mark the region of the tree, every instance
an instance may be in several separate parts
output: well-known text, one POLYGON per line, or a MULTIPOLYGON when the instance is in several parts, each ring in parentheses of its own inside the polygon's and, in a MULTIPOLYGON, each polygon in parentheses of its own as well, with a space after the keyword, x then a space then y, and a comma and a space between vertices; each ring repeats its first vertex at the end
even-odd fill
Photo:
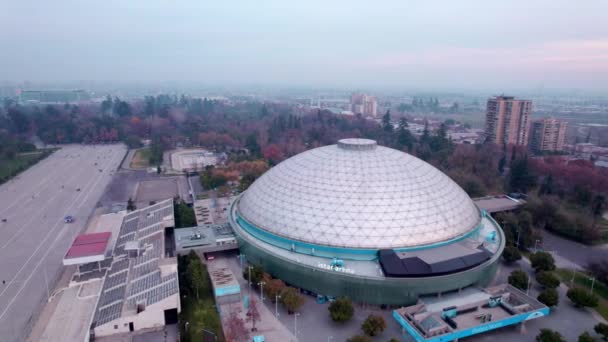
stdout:
POLYGON ((379 315, 370 314, 362 324, 361 328, 365 334, 371 336, 375 336, 380 333, 386 329, 387 325, 383 317, 379 315))
POLYGON ((252 326, 251 331, 256 331, 257 329, 255 326, 256 322, 260 320, 261 315, 260 315, 258 307, 257 301, 254 296, 250 297, 249 305, 247 313, 247 320, 252 323, 252 326))
POLYGON ((530 169, 527 156, 523 156, 525 157, 517 159, 512 162, 508 182, 509 186, 509 190, 513 192, 521 192, 525 193, 530 188, 534 186, 536 182, 536 178, 530 169))
POLYGON ((531 255, 530 258, 531 265, 535 270, 536 272, 545 271, 551 271, 555 270, 555 262, 553 257, 549 252, 537 252, 531 255))
POLYGON ((240 317, 236 311, 231 311, 228 318, 226 323, 227 329, 225 329, 225 337, 227 342, 235 342, 244 341, 248 337, 248 333, 245 324, 244 320, 240 317))
POLYGON ((552 272, 548 271, 541 271, 536 274, 536 279, 538 283, 542 286, 546 288, 554 289, 558 287, 560 283, 560 281, 558 277, 552 272))
POLYGON ((527 273, 522 270, 515 270, 510 273, 510 274, 508 278, 508 283, 515 287, 524 291, 528 289, 529 282, 529 278, 527 274, 527 273))
POLYGON ((502 257, 506 263, 510 264, 515 262, 521 260, 522 257, 520 252, 519 249, 513 246, 506 246, 504 249, 502 257))
POLYGON ((597 334, 602 335, 602 338, 604 341, 608 341, 608 324, 602 323, 598 323, 598 324, 594 326, 594 330, 597 334))
POLYGON ((188 262, 187 271, 191 283, 190 287, 196 294, 197 299, 199 299, 199 292, 204 291, 208 283, 207 273, 203 271, 202 265, 198 256, 194 255, 194 257, 190 257, 188 262))
POLYGON ((157 174, 160 174, 162 171, 161 167, 159 164, 157 167, 156 173, 157 171, 157 174))
POLYGON ((136 210, 136 206, 134 202, 130 197, 127 202, 127 211, 132 211, 136 210))
POLYGON ((559 332, 548 329, 541 329, 540 333, 536 336, 536 341, 539 342, 567 342, 564 338, 559 332))
POLYGON ((286 286, 284 282, 282 280, 278 279, 273 279, 267 274, 265 274, 264 279, 264 280, 266 284, 264 287, 264 291, 265 291, 268 298, 274 303, 277 295, 280 295, 285 288, 286 286))
POLYGON ((596 340, 588 333, 590 332, 585 331, 585 332, 578 336, 578 342, 593 342, 596 340))
POLYGON ((372 342, 371 338, 365 335, 356 335, 346 340, 345 342, 372 342))
POLYGON ((353 317, 354 312, 354 308, 350 299, 346 297, 340 297, 330 304, 328 308, 331 317, 333 321, 338 322, 345 322, 349 320, 353 317))
POLYGON ((559 301, 559 296, 557 290, 554 288, 548 288, 541 292, 537 298, 540 302, 550 307, 553 307, 558 305, 559 301))
POLYGON ((296 312, 304 303, 304 298, 299 294, 295 288, 291 287, 286 287, 281 294, 281 301, 287 310, 289 314, 296 312))
POLYGON ((397 135, 397 144, 401 147, 407 147, 409 151, 412 147, 413 146, 414 138, 408 128, 408 124, 406 119, 402 117, 399 121, 397 135))
POLYGON ((585 307, 596 307, 598 304, 598 297, 590 293, 586 290, 581 288, 570 288, 567 292, 567 297, 572 301, 575 306, 580 308, 585 307))
POLYGON ((391 119, 390 110, 387 110, 387 111, 382 118, 382 126, 383 130, 389 133, 392 133, 394 128, 391 122, 391 119))
POLYGON ((252 284, 256 284, 263 280, 264 273, 263 268, 257 265, 253 265, 255 266, 250 266, 252 270, 250 270, 246 268, 243 272, 243 278, 249 281, 250 279, 252 284), (251 279, 249 277, 250 275, 251 279))

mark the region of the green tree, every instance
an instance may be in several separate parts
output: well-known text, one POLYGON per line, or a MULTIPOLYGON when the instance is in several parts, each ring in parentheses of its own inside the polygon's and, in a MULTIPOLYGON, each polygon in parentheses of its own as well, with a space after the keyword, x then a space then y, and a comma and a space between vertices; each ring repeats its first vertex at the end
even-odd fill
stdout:
POLYGON ((541 292, 537 298, 540 302, 550 307, 553 307, 558 305, 559 301, 559 296, 557 290, 554 288, 548 288, 541 292))
POLYGON ((597 334, 602 335, 602 338, 604 341, 608 341, 608 324, 602 323, 598 323, 598 324, 594 326, 594 330, 597 334))
POLYGON ((408 128, 408 124, 406 119, 402 117, 399 121, 397 133, 397 141, 398 145, 402 148, 407 147, 410 151, 413 145, 414 139, 414 138, 408 128))
POLYGON ((559 279, 553 272, 549 271, 541 271, 536 274, 536 279, 538 283, 542 286, 546 288, 554 289, 558 287, 560 285, 560 281, 559 279))
POLYGON ((567 342, 564 338, 559 332, 548 329, 541 329, 540 333, 536 336, 536 341, 539 342, 567 342))
POLYGON ((531 265, 535 270, 536 272, 545 271, 551 271, 555 270, 555 262, 553 256, 549 253, 540 251, 530 255, 530 259, 531 265))
POLYGON ((345 342, 372 342, 372 340, 369 336, 363 335, 357 335, 347 339, 345 342))
POLYGON ((533 174, 531 169, 530 169, 527 156, 523 156, 525 157, 516 159, 512 162, 508 182, 509 186, 509 190, 513 192, 521 192, 526 193, 528 189, 534 186, 536 182, 536 176, 533 174))
POLYGON ((392 133, 394 128, 391 122, 391 119, 390 110, 387 110, 383 117, 382 118, 382 127, 385 132, 392 133))
POLYGON ((578 342, 593 342, 596 340, 588 333, 590 332, 585 331, 585 332, 578 336, 578 342))
POLYGON ((127 208, 126 206, 127 211, 133 211, 137 209, 135 204, 133 200, 130 197, 127 202, 127 208))
POLYGON ((375 336, 380 333, 386 329, 387 325, 383 317, 379 315, 370 314, 362 324, 361 328, 365 334, 371 336, 375 336))
POLYGON ((350 299, 346 297, 340 297, 330 304, 328 308, 331 317, 333 321, 338 322, 345 322, 350 320, 353 316, 354 312, 354 308, 350 299))
POLYGON ((567 296, 573 303, 577 307, 596 307, 598 304, 598 297, 590 293, 586 290, 581 288, 570 288, 567 292, 567 296))
POLYGON ((522 257, 520 252, 519 249, 513 246, 506 246, 504 249, 503 254, 502 256, 505 262, 509 264, 521 260, 522 257))
POLYGON ((281 294, 281 301, 282 303, 290 314, 296 312, 304 303, 304 298, 299 294, 295 288, 291 287, 285 287, 281 294))
POLYGON ((200 259, 196 258, 190 258, 188 263, 187 270, 189 277, 191 281, 191 288, 196 294, 197 299, 199 299, 199 293, 204 291, 208 282, 207 273, 202 270, 200 259))
POLYGON ((522 270, 515 270, 510 273, 510 274, 508 278, 508 283, 515 287, 524 291, 528 289, 529 279, 527 273, 522 270))

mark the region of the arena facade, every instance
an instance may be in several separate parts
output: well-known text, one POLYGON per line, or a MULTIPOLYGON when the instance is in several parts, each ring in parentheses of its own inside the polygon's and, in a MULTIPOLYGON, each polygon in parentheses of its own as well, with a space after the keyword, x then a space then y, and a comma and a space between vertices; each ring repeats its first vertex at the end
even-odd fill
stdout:
POLYGON ((493 279, 505 242, 504 234, 498 224, 483 211, 478 209, 469 197, 455 182, 431 165, 407 153, 377 145, 376 141, 364 139, 343 139, 336 144, 309 150, 282 162, 264 174, 233 202, 230 209, 230 222, 236 234, 241 253, 252 264, 262 266, 265 271, 293 286, 318 294, 329 296, 347 296, 358 302, 381 305, 407 305, 415 303, 420 295, 446 293, 473 285, 486 286, 493 279))

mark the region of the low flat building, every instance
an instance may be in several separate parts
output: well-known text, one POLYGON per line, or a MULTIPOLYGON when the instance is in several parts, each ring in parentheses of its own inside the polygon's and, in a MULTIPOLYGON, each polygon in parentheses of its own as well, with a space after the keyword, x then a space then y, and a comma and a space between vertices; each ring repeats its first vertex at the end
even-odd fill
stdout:
POLYGON ((146 329, 160 329, 166 325, 177 323, 178 314, 181 309, 180 303, 176 257, 165 257, 165 228, 174 227, 173 200, 168 199, 145 208, 128 213, 123 220, 117 240, 112 253, 112 261, 106 274, 91 324, 91 332, 93 336, 103 336, 140 331, 146 329))
POLYGON ((210 261, 207 265, 211 280, 215 298, 217 304, 222 304, 237 303, 241 301, 241 291, 240 286, 235 276, 224 259, 220 260, 216 260, 210 261))
POLYGON ((174 233, 176 250, 178 254, 186 254, 193 250, 204 253, 238 249, 237 241, 234 233, 229 223, 223 224, 208 224, 195 227, 175 229, 174 233))
POLYGON ((472 199, 479 209, 485 210, 487 212, 491 214, 507 211, 512 211, 517 209, 526 203, 523 199, 517 199, 510 197, 506 195, 500 195, 496 196, 489 196, 478 198, 472 199))
POLYGON ((550 309, 532 297, 508 284, 484 289, 471 288, 441 297, 423 298, 415 305, 398 309, 393 311, 393 317, 403 329, 405 335, 417 342, 439 342, 456 341, 460 339, 493 330, 549 315, 550 309))

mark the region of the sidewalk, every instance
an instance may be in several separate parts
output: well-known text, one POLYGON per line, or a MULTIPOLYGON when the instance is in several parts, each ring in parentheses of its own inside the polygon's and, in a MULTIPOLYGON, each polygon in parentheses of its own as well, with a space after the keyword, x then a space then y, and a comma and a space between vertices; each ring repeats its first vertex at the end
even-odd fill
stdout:
POLYGON ((232 310, 236 310, 245 322, 245 326, 250 332, 251 337, 258 335, 264 335, 266 342, 296 342, 294 335, 275 317, 274 308, 274 304, 269 301, 266 297, 263 304, 259 290, 252 286, 250 294, 248 283, 242 276, 242 272, 237 258, 230 259, 226 258, 220 258, 211 262, 224 262, 234 274, 241 288, 242 297, 249 296, 257 301, 258 309, 260 313, 260 321, 256 323, 257 332, 251 332, 251 323, 247 321, 246 312, 242 303, 236 303, 220 305, 220 309, 224 331, 226 331, 225 320, 229 315, 232 310))

